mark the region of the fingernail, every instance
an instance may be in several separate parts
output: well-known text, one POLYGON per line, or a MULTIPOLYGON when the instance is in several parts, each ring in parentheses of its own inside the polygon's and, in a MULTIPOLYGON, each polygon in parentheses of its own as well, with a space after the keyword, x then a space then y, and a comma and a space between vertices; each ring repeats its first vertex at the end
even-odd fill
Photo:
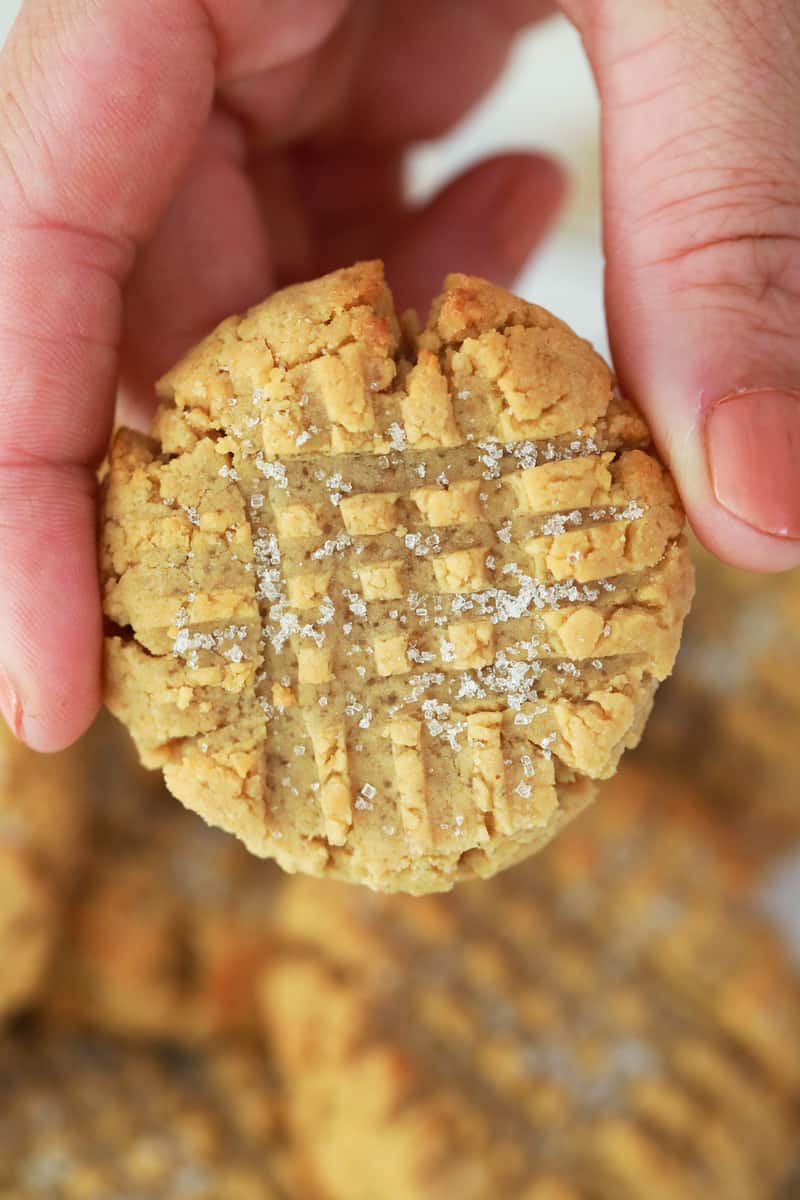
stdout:
POLYGON ((800 392, 753 389, 726 396, 711 408, 706 423, 706 445, 712 484, 718 502, 735 516, 764 533, 786 538, 800 539, 800 392))
POLYGON ((5 671, 0 668, 0 711, 10 729, 16 737, 21 737, 23 712, 19 696, 5 671))

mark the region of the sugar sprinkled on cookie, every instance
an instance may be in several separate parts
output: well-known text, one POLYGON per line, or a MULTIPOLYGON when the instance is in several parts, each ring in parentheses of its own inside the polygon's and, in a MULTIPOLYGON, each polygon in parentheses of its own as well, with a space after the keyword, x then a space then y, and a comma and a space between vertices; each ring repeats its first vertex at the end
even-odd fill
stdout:
POLYGON ((594 780, 612 775, 623 749, 638 740, 657 685, 671 670, 693 584, 680 504, 641 419, 616 393, 610 371, 589 346, 549 313, 477 278, 450 275, 424 330, 397 320, 379 263, 367 263, 279 292, 247 314, 226 320, 162 380, 153 440, 123 431, 115 438, 105 498, 102 555, 105 613, 118 629, 107 640, 107 701, 131 729, 145 764, 162 767, 169 788, 188 806, 290 870, 342 876, 381 890, 435 891, 469 875, 490 875, 542 845, 592 797, 594 780))

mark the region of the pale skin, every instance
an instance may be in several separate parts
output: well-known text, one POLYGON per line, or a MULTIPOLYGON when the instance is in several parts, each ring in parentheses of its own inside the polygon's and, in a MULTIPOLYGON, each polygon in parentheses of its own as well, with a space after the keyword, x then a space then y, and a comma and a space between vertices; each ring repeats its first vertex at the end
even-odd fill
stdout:
MULTIPOLYGON (((498 74, 515 31, 551 11, 544 0, 149 0, 27 0, 0 60, 0 706, 15 732, 37 749, 53 750, 72 742, 92 720, 101 696, 101 617, 96 573, 95 472, 107 446, 117 394, 141 413, 158 374, 221 317, 258 300, 278 285, 365 257, 382 256, 399 302, 424 307, 448 269, 459 269, 509 284, 554 217, 564 188, 556 165, 522 153, 489 159, 455 181, 422 212, 403 203, 399 164, 408 142, 440 134, 480 98, 498 74)), ((800 25, 796 0, 563 0, 561 7, 581 32, 602 100, 607 308, 615 365, 624 388, 646 412, 699 536, 720 558, 751 569, 777 572, 800 564, 800 25)))

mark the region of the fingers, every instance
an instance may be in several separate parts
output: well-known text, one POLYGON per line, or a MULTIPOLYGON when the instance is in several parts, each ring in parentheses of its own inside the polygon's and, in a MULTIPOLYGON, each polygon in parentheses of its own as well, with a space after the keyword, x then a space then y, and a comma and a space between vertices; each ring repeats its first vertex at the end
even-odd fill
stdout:
POLYGON ((385 254, 387 276, 399 308, 412 307, 425 315, 446 274, 454 269, 486 277, 510 286, 554 220, 565 193, 564 173, 551 159, 529 154, 511 154, 486 160, 460 176, 420 211, 406 219, 387 243, 385 254))
POLYGON ((124 401, 138 410, 135 418, 127 408, 125 419, 147 429, 155 402, 154 381, 180 358, 182 354, 226 316, 263 298, 274 287, 265 223, 245 169, 246 153, 240 129, 228 116, 214 114, 193 161, 156 232, 139 255, 126 289, 122 349, 122 374, 124 401))
POLYGON ((0 663, 0 705, 13 732, 37 749, 48 750, 68 744, 82 733, 99 703, 101 614, 96 584, 95 472, 75 464, 40 465, 32 464, 4 466, 0 473, 0 571, 3 580, 0 601, 1 654, 0 663))
POLYGON ((287 67, 317 50, 330 36, 347 12, 351 0, 305 0, 299 5, 296 0, 222 0, 205 0, 206 20, 211 22, 215 33, 218 50, 217 76, 220 83, 235 82, 270 69, 287 67))
MULTIPOLYGON (((153 0, 143 20, 141 5, 125 0, 91 5, 79 0, 28 0, 0 58, 4 102, 0 116, 0 349, 0 603, 0 703, 16 730, 38 749, 56 749, 71 740, 89 721, 99 700, 101 623, 94 558, 93 471, 107 439, 115 387, 122 320, 120 289, 132 269, 137 248, 154 232, 191 160, 209 116, 217 69, 227 78, 262 65, 258 52, 271 53, 278 36, 270 4, 257 0, 211 3, 198 0, 153 0)), ((336 0, 315 0, 313 11, 337 8, 336 0)))
POLYGON ((554 161, 531 153, 504 154, 484 161, 460 175, 420 209, 410 210, 403 203, 401 157, 390 151, 384 154, 363 152, 350 158, 338 153, 305 154, 296 166, 294 187, 320 199, 309 206, 309 237, 313 243, 310 274, 322 273, 363 258, 384 257, 388 279, 399 308, 412 307, 425 314, 445 275, 454 269, 484 275, 501 283, 511 283, 554 219, 564 195, 565 183, 562 171, 554 161))
POLYGON ((382 151, 417 140, 436 137, 452 127, 486 92, 503 67, 517 30, 550 14, 553 0, 439 0, 434 4, 427 0, 354 0, 317 54, 293 61, 285 70, 252 75, 222 89, 226 105, 244 120, 257 147, 284 145, 311 137, 316 146, 371 146, 382 151))
POLYGON ((403 150, 392 146, 385 151, 345 148, 320 149, 306 145, 260 157, 252 170, 266 224, 273 233, 273 257, 277 281, 281 286, 303 278, 310 278, 361 259, 384 257, 389 239, 409 216, 404 197, 403 150))
POLYGON ((502 69, 518 28, 548 15, 552 7, 550 0, 475 0, 466 4, 461 0, 406 0, 402 5, 385 0, 379 6, 375 28, 356 78, 345 125, 353 137, 363 143, 401 143, 440 136, 483 96, 502 69))
POLYGON ((10 717, 18 733, 37 749, 55 749, 75 738, 90 720, 99 702, 101 621, 95 569, 92 469, 102 454, 110 426, 121 323, 120 285, 132 266, 137 241, 147 236, 187 160, 191 135, 205 122, 213 84, 213 41, 199 25, 180 64, 186 80, 175 98, 177 115, 186 123, 187 143, 176 128, 162 134, 157 64, 163 68, 180 40, 165 33, 160 49, 152 32, 141 35, 133 28, 129 5, 119 5, 120 20, 56 19, 45 4, 25 10, 0 63, 14 101, 3 108, 0 141, 4 152, 0 172, 3 271, 0 280, 0 384, 5 398, 0 419, 0 500, 5 518, 0 526, 0 664, 12 696, 10 717))
POLYGON ((761 570, 780 570, 800 563, 800 343, 797 337, 800 289, 800 11, 791 0, 777 0, 756 6, 712 0, 680 0, 668 5, 652 0, 568 0, 562 5, 581 27, 602 98, 608 313, 612 345, 622 384, 646 410, 663 454, 671 464, 696 531, 712 550, 735 564, 761 570))

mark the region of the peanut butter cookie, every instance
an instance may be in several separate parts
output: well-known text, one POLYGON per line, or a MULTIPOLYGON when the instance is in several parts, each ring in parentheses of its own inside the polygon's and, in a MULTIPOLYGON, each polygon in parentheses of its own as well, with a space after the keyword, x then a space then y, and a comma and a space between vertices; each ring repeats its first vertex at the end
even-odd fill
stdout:
POLYGON ((201 1055, 74 1036, 7 1037, 0 1042, 0 1196, 5 1200, 188 1200, 286 1200, 294 1196, 313 1196, 290 1185, 291 1164, 280 1128, 279 1107, 264 1059, 256 1045, 222 1046, 201 1055))
POLYGON ((680 504, 640 417, 615 393, 611 372, 589 346, 549 313, 479 279, 450 275, 423 331, 411 316, 398 323, 379 263, 367 263, 279 292, 247 314, 226 320, 163 379, 153 439, 122 431, 114 442, 105 497, 102 553, 105 613, 116 629, 107 640, 108 703, 132 731, 144 763, 162 768, 168 786, 185 804, 291 871, 338 876, 377 888, 421 893, 447 889, 459 878, 491 875, 545 844, 593 795, 593 781, 612 775, 623 749, 639 739, 657 684, 671 669, 693 584, 680 504))
POLYGON ((60 1024, 88 1026, 107 1032, 188 1042, 223 1034, 257 1033, 256 982, 259 969, 272 950, 272 911, 276 891, 285 877, 273 863, 258 861, 239 843, 175 804, 158 773, 143 771, 118 724, 106 716, 87 749, 93 796, 89 823, 87 863, 79 878, 42 1006, 50 1020, 60 1024))
POLYGON ((563 1200, 771 1200, 797 1155, 800 1060, 792 1051, 800 1035, 800 986, 773 931, 744 904, 750 870, 691 796, 664 789, 655 776, 624 767, 601 803, 536 859, 489 882, 466 884, 447 897, 380 897, 335 883, 295 879, 283 891, 280 923, 298 949, 267 968, 262 991, 265 1019, 283 1072, 293 1129, 331 1200, 563 1200))
POLYGON ((800 760, 796 751, 800 721, 800 570, 771 576, 745 572, 723 564, 692 541, 698 581, 697 599, 686 625, 680 654, 641 749, 664 769, 694 780, 708 801, 724 814, 724 819, 746 840, 749 850, 767 860, 800 839, 800 760))
POLYGON ((13 738, 0 719, 0 1018, 36 998, 61 922, 62 911, 81 850, 83 822, 82 776, 75 751, 55 756, 38 756, 13 738))

